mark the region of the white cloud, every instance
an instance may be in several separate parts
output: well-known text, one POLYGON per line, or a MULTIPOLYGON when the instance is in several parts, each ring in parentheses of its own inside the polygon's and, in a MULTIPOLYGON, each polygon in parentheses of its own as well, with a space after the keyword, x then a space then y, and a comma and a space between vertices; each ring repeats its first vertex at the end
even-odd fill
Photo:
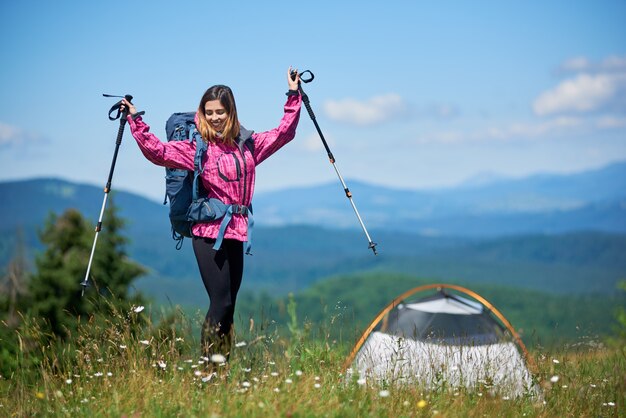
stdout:
POLYGON ((622 73, 605 73, 590 75, 585 73, 564 81, 554 88, 541 94, 533 104, 533 111, 540 116, 567 113, 582 113, 598 111, 613 107, 619 103, 626 91, 626 72, 622 73))
POLYGON ((391 93, 386 95, 376 96, 364 101, 359 101, 351 98, 335 101, 327 101, 324 105, 324 109, 329 118, 338 121, 358 125, 371 125, 384 123, 396 118, 406 113, 407 109, 407 104, 399 95, 391 93))
POLYGON ((493 126, 478 130, 472 131, 459 130, 435 132, 418 137, 416 142, 421 144, 438 142, 452 144, 466 142, 497 141, 510 141, 537 140, 567 135, 575 135, 591 131, 599 128, 604 129, 617 129, 626 127, 626 118, 611 118, 607 117, 587 118, 562 116, 547 120, 536 122, 517 122, 502 126, 493 126))
POLYGON ((561 75, 566 74, 570 77, 553 88, 540 94, 534 102, 532 107, 536 115, 543 116, 558 114, 574 113, 579 114, 597 112, 617 112, 623 114, 626 109, 626 56, 611 55, 600 61, 592 61, 582 56, 572 58, 562 63, 558 70, 561 75))
POLYGON ((582 73, 580 72, 591 73, 622 72, 626 71, 626 56, 622 56, 612 55, 599 62, 593 62, 585 57, 575 57, 568 60, 561 64, 560 69, 559 67, 560 72, 567 73, 571 72, 576 73, 582 73))
POLYGON ((4 146, 17 144, 23 141, 23 137, 20 133, 20 129, 16 127, 0 122, 0 146, 4 146))
POLYGON ((30 144, 35 141, 41 141, 42 139, 39 135, 29 132, 27 132, 18 127, 1 122, 0 123, 0 147, 4 148, 7 147, 26 146, 30 144))

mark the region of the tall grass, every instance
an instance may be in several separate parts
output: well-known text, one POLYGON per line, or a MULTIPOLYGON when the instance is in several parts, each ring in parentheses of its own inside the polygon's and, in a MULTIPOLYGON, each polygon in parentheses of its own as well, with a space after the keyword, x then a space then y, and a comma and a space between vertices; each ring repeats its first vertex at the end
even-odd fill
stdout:
MULTIPOLYGON (((227 417, 267 417, 271 416, 300 417, 387 417, 437 416, 454 417, 478 416, 501 417, 624 416, 626 387, 626 350, 623 345, 610 346, 585 344, 550 352, 539 349, 532 353, 539 369, 535 376, 542 389, 542 396, 510 399, 491 395, 487 387, 469 391, 444 385, 428 391, 416 385, 381 385, 359 379, 344 380, 342 365, 354 339, 332 340, 328 331, 333 319, 323 324, 299 323, 293 312, 288 327, 262 321, 239 321, 234 349, 229 364, 224 364, 199 357, 199 344, 194 335, 203 315, 189 316, 178 310, 172 313, 152 313, 134 306, 127 312, 115 311, 109 320, 98 324, 84 324, 67 340, 50 342, 37 347, 38 362, 22 362, 34 365, 32 369, 20 369, 0 381, 0 416, 26 416, 227 417)), ((35 322, 22 328, 22 342, 42 340, 35 322)))

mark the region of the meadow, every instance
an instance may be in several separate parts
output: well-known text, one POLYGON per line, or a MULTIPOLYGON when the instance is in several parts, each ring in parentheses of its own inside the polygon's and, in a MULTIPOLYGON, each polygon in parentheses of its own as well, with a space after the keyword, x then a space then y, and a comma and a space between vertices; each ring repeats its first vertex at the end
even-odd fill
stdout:
POLYGON ((624 416, 626 395, 626 348, 623 340, 599 341, 582 340, 566 347, 545 349, 534 347, 531 353, 537 368, 533 376, 541 389, 539 396, 506 397, 497 395, 486 383, 471 389, 449 387, 444 381, 439 387, 427 389, 414 385, 372 382, 365 379, 346 379, 343 363, 357 336, 346 336, 336 340, 329 331, 330 321, 299 323, 294 315, 286 326, 272 321, 238 320, 232 356, 227 364, 220 358, 200 358, 195 331, 204 315, 189 315, 180 310, 152 313, 140 306, 132 306, 125 310, 117 310, 105 322, 82 322, 75 333, 62 341, 46 338, 39 326, 25 318, 19 337, 20 344, 26 346, 47 340, 15 361, 24 365, 10 376, 2 376, 0 383, 0 416, 230 417, 319 417, 431 417, 495 417, 603 417, 624 416))

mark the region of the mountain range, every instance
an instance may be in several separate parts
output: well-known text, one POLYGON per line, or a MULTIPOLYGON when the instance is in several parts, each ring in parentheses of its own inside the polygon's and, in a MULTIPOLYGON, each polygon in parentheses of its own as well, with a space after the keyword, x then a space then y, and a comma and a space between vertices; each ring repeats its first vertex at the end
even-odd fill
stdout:
MULTIPOLYGON (((363 272, 395 272, 449 282, 488 282, 560 293, 615 292, 615 283, 626 276, 626 168, 625 162, 586 172, 568 175, 539 175, 521 179, 503 179, 432 191, 400 190, 348 180, 356 204, 374 241, 378 243, 379 257, 373 255, 341 187, 334 183, 255 195, 255 225, 254 256, 246 258, 246 287, 276 293, 301 290, 326 277, 363 272)), ((196 266, 189 241, 177 252, 171 239, 167 206, 131 193, 115 190, 111 195, 126 222, 130 256, 149 268, 150 273, 138 286, 162 300, 183 298, 190 303, 205 304, 206 297, 197 276, 196 266)), ((5 266, 13 253, 17 231, 22 230, 31 256, 41 248, 36 233, 50 212, 60 213, 69 208, 76 208, 95 224, 102 204, 103 192, 99 187, 50 178, 0 182, 0 267, 5 266)))

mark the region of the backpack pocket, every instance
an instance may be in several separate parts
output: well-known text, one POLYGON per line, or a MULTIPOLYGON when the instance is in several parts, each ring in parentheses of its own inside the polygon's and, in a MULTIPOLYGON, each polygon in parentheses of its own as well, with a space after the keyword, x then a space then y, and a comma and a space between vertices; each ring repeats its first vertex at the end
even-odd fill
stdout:
POLYGON ((228 206, 219 200, 214 198, 201 198, 192 202, 187 213, 187 220, 197 223, 210 222, 223 217, 227 210, 228 206))

